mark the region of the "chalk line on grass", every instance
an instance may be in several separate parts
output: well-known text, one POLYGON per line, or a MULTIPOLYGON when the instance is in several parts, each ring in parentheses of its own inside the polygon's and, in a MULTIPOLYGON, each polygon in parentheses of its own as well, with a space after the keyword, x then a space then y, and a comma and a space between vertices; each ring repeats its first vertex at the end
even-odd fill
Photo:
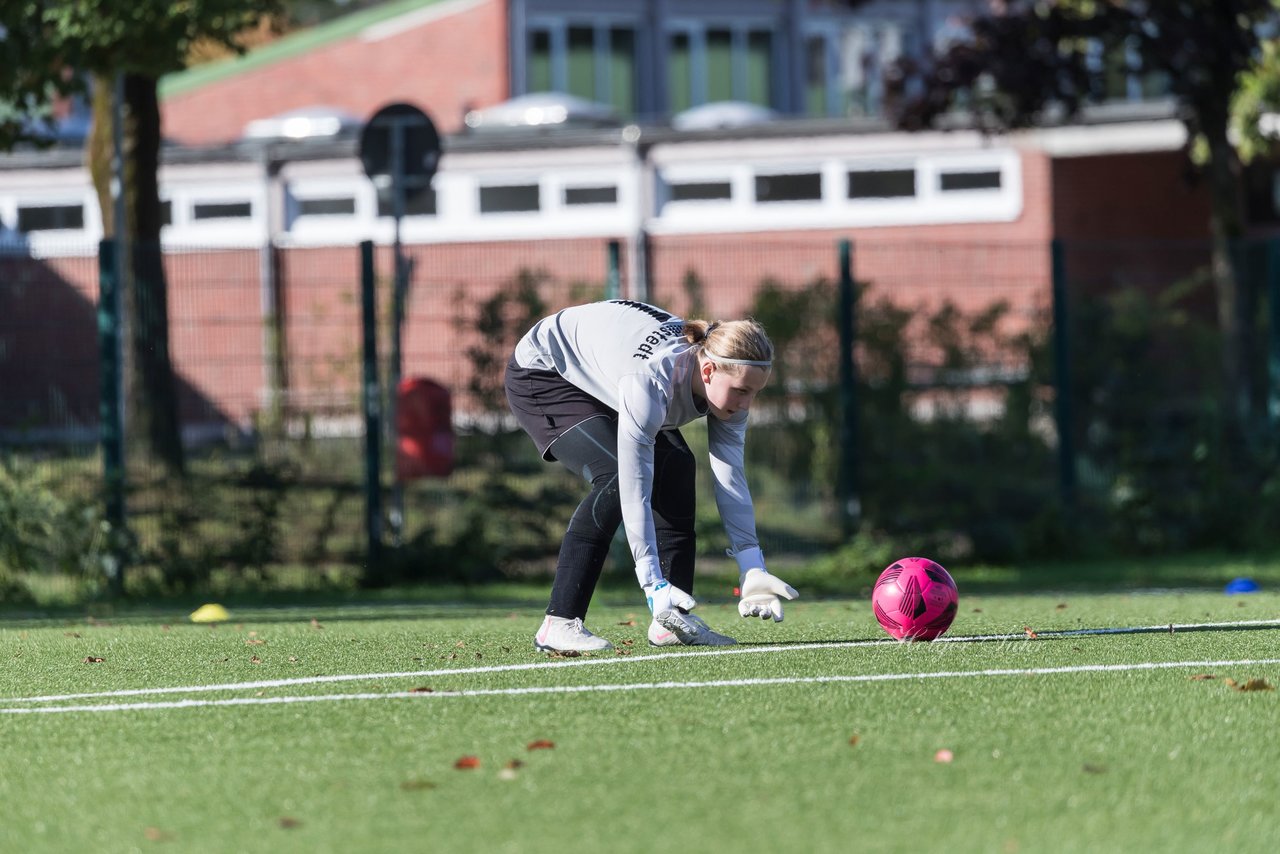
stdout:
POLYGON ((988 669, 969 671, 955 671, 735 679, 683 682, 612 683, 593 685, 426 691, 409 691, 277 697, 263 697, 85 705, 21 707, 0 709, 0 714, 50 714, 84 712, 94 713, 234 706, 272 705, 362 700, 413 699, 436 699, 495 696, 563 695, 595 693, 729 688, 811 684, 864 683, 915 680, 1124 672, 1188 668, 1212 668, 1269 665, 1280 664, 1280 658, 1206 661, 1149 662, 1032 668, 988 669))
MULTIPOLYGON (((357 674, 338 674, 214 684, 142 688, 23 697, 0 698, 0 704, 35 704, 80 700, 248 690, 349 682, 468 675, 657 661, 674 661, 717 656, 903 645, 902 641, 884 638, 853 641, 803 642, 773 645, 689 649, 672 652, 602 658, 578 658, 499 665, 357 674)), ((1280 628, 1280 620, 1244 620, 1237 621, 1131 627, 1113 627, 1038 631, 1037 640, 1102 635, 1205 631, 1215 629, 1280 628)), ((1029 640, 1025 632, 989 635, 945 636, 930 642, 934 644, 954 644, 1029 640)))

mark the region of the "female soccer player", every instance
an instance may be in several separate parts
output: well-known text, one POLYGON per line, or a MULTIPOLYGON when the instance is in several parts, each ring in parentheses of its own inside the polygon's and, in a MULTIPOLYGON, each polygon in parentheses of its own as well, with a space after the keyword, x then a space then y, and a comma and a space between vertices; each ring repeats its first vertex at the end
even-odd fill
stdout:
POLYGON ((584 619, 618 525, 624 523, 638 578, 653 617, 647 633, 651 645, 729 645, 736 641, 713 631, 691 611, 695 554, 695 460, 677 428, 706 415, 716 502, 740 571, 740 615, 782 621, 782 600, 799 596, 794 589, 766 571, 743 467, 746 420, 752 403, 769 378, 774 349, 763 328, 754 321, 686 321, 656 307, 631 300, 611 300, 568 308, 539 321, 518 343, 505 375, 505 390, 514 415, 546 460, 556 460, 591 483, 591 490, 573 514, 560 550, 548 609, 534 642, 537 650, 582 652, 606 649, 613 645, 584 627, 584 619))

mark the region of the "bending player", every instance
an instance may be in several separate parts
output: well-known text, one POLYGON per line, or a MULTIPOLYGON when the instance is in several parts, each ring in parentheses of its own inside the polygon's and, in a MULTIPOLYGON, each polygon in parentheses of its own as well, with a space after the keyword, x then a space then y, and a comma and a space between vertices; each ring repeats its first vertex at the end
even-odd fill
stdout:
POLYGON ((613 646, 584 627, 584 619, 618 525, 624 524, 637 575, 653 616, 648 632, 651 645, 726 645, 736 643, 691 613, 695 551, 695 461, 678 428, 706 415, 716 502, 740 572, 740 615, 782 621, 782 599, 794 599, 799 593, 766 570, 744 470, 744 441, 749 408, 769 378, 774 349, 762 326, 748 319, 718 323, 681 319, 655 307, 626 299, 571 307, 539 321, 517 344, 504 381, 512 413, 546 460, 556 460, 591 483, 591 490, 573 514, 562 542, 547 614, 535 637, 535 648, 546 651, 594 651, 613 646))

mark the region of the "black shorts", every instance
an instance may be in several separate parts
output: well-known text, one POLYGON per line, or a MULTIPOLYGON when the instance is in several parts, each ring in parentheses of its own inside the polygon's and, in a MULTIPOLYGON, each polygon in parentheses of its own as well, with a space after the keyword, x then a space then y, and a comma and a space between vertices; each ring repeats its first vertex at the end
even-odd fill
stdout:
POLYGON ((543 458, 549 461, 556 459, 549 449, 552 443, 571 428, 593 417, 617 418, 616 411, 566 380, 556 372, 519 367, 514 358, 507 364, 504 385, 509 405, 519 425, 533 440, 543 458))

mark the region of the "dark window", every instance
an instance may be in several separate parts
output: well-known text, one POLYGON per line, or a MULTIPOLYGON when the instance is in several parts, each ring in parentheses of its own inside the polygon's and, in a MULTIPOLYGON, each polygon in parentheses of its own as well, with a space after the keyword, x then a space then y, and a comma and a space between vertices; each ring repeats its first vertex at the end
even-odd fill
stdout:
POLYGON ((540 210, 540 198, 538 184, 528 185, 480 187, 480 213, 532 212, 540 210))
POLYGON ((18 232, 31 232, 47 230, 80 229, 84 228, 84 218, 83 205, 59 205, 57 206, 35 206, 18 208, 17 228, 18 232))
POLYGON ((672 184, 670 190, 672 201, 722 200, 731 199, 731 184, 727 182, 704 182, 672 184))
POLYGON ((849 171, 848 176, 847 198, 852 199, 912 197, 916 194, 915 170, 878 170, 876 171, 849 171))
POLYGON ((950 172, 941 174, 941 190, 946 191, 1001 189, 1001 173, 997 171, 970 171, 968 172, 950 172))
POLYGON ((550 91, 553 87, 551 48, 550 32, 544 30, 531 30, 529 34, 529 53, 527 75, 529 92, 536 92, 550 91))
MULTIPOLYGON (((436 215, 437 211, 436 204, 436 194, 434 188, 428 187, 422 192, 408 199, 405 208, 405 215, 411 216, 436 215)), ((394 215, 392 200, 379 194, 378 198, 377 213, 378 217, 389 217, 394 215)))
POLYGON ((252 214, 252 207, 250 201, 239 202, 197 203, 193 205, 192 220, 219 219, 229 219, 250 218, 252 214))
POLYGON ((617 186, 598 186, 596 187, 569 187, 564 189, 564 205, 584 205, 617 204, 617 186))
POLYGON ((161 203, 161 226, 167 226, 172 224, 173 204, 171 200, 163 200, 161 203))
POLYGON ((354 198, 323 198, 301 199, 297 202, 299 216, 347 216, 354 215, 356 211, 356 202, 354 198))
POLYGON ((763 202, 816 201, 821 199, 821 175, 817 173, 807 173, 803 174, 789 174, 757 176, 755 180, 756 201, 763 202))

